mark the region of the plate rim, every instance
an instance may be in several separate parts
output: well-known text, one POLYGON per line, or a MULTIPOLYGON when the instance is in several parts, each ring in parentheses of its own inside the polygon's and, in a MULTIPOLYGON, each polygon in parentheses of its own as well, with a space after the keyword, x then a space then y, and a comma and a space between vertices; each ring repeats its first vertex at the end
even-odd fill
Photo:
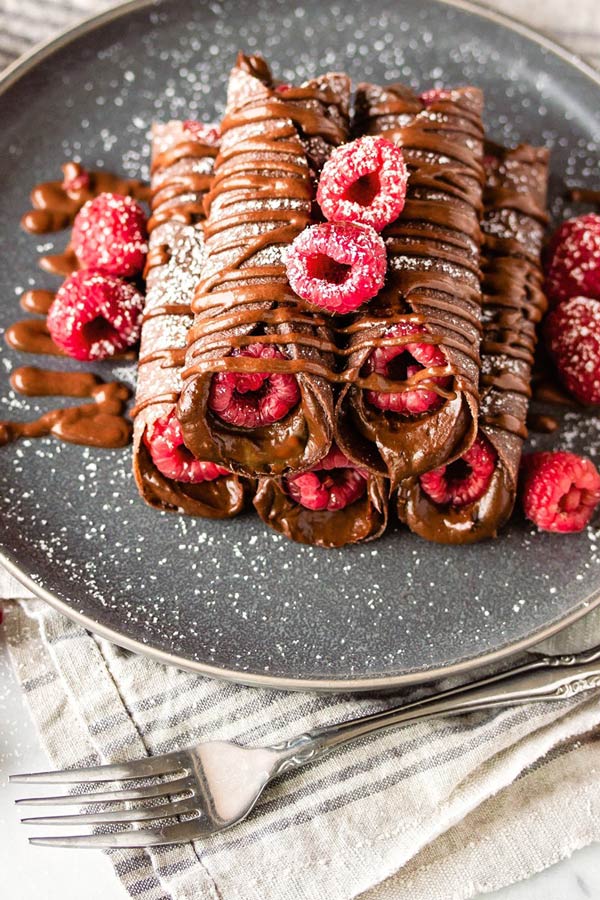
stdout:
MULTIPOLYGON (((0 564, 33 594, 67 617, 99 636, 121 647, 169 665, 215 679, 254 687, 301 691, 338 692, 388 691, 400 687, 425 683, 436 679, 467 673, 475 669, 501 660, 525 650, 549 638, 578 620, 600 604, 600 591, 580 601, 575 608, 552 623, 517 641, 495 650, 450 665, 391 675, 366 678, 302 678, 250 673, 220 667, 179 656, 141 642, 100 623, 73 608, 30 577, 9 551, 0 546, 0 564)), ((50 55, 105 24, 143 9, 160 8, 166 0, 130 0, 124 3, 86 18, 76 25, 62 31, 49 40, 37 44, 7 67, 0 77, 0 96, 4 95, 11 87, 50 55)), ((473 0, 433 0, 440 5, 461 10, 509 29, 532 41, 581 72, 600 88, 600 71, 560 43, 512 16, 499 12, 473 0)))

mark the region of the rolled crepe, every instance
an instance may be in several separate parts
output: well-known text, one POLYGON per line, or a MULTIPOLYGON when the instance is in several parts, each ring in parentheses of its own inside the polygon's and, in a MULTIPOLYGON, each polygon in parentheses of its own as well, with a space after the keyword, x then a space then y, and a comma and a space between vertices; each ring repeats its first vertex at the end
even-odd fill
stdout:
POLYGON ((410 173, 405 206, 399 218, 383 231, 388 253, 388 277, 383 291, 356 314, 349 327, 341 330, 347 361, 348 385, 341 390, 336 409, 336 440, 345 454, 358 465, 377 473, 390 475, 393 487, 408 476, 423 472, 459 456, 473 441, 477 426, 481 298, 480 283, 480 225, 483 173, 482 95, 474 88, 457 89, 427 105, 409 89, 398 85, 387 87, 362 84, 357 89, 355 133, 380 135, 401 146, 410 173), (415 334, 391 335, 393 327, 402 328, 408 321, 425 332, 417 341, 436 344, 442 352, 445 364, 426 368, 396 380, 389 373, 379 389, 387 394, 428 388, 441 397, 438 407, 414 416, 382 409, 370 403, 367 395, 369 358, 376 347, 402 345, 415 341, 415 334), (435 377, 446 379, 444 385, 430 381, 435 377))
POLYGON ((415 532, 427 539, 443 543, 471 543, 494 536, 510 516, 514 505, 530 395, 530 385, 536 338, 536 328, 546 308, 540 257, 546 221, 546 201, 548 174, 548 154, 547 150, 524 145, 511 150, 491 145, 487 148, 483 255, 484 335, 482 344, 481 399, 479 431, 494 448, 496 455, 495 467, 488 486, 481 499, 457 508, 435 504, 426 494, 417 478, 406 481, 399 493, 399 514, 415 532))
POLYGON ((335 468, 323 467, 323 460, 305 473, 289 478, 260 477, 254 501, 254 506, 262 520, 275 530, 298 542, 325 547, 337 547, 376 539, 382 535, 387 525, 388 517, 389 483, 384 477, 363 470, 359 471, 346 459, 344 465, 335 468), (289 483, 311 476, 316 479, 322 479, 330 498, 329 507, 314 509, 293 498, 289 483), (351 470, 351 476, 358 479, 360 494, 356 499, 341 508, 336 508, 336 491, 343 491, 343 482, 347 471, 346 466, 351 470))
POLYGON ((216 152, 216 129, 198 128, 195 123, 172 122, 153 127, 152 174, 152 215, 149 222, 149 251, 146 271, 147 296, 142 328, 134 427, 133 469, 139 491, 148 504, 159 509, 174 510, 191 515, 221 518, 233 516, 242 509, 247 488, 237 476, 232 474, 197 483, 177 481, 162 474, 154 463, 145 440, 159 419, 174 412, 181 386, 181 369, 184 359, 187 333, 192 321, 190 305, 194 290, 204 266, 203 199, 209 187, 216 152))
POLYGON ((222 125, 222 142, 208 203, 206 230, 207 264, 192 304, 196 319, 190 332, 183 391, 177 409, 187 446, 198 457, 215 461, 243 474, 276 474, 307 469, 328 453, 333 435, 333 394, 330 376, 333 370, 335 345, 326 318, 308 309, 291 290, 286 277, 285 252, 293 240, 310 222, 315 190, 313 181, 333 148, 347 138, 349 83, 345 75, 328 74, 297 87, 275 85, 262 58, 240 56, 231 76, 226 115, 222 125), (214 373, 285 375, 300 399, 279 419, 254 426, 233 424, 212 410, 209 398, 214 373), (277 358, 264 359, 243 355, 252 344, 276 348, 277 358))

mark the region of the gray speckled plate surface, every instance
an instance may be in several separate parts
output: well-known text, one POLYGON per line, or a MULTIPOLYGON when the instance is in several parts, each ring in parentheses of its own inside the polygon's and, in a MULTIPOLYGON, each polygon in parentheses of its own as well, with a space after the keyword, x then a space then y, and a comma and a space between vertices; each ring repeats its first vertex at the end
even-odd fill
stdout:
MULTIPOLYGON (((131 477, 129 453, 96 451, 44 440, 0 448, 0 549, 11 570, 57 607, 119 643, 209 674, 282 687, 374 689, 462 669, 526 645, 579 615, 600 599, 598 528, 565 538, 537 534, 517 520, 498 541, 473 547, 444 549, 393 529, 377 544, 330 552, 298 546, 267 530, 250 515, 225 524, 154 513, 139 500, 131 477)), ((116 14, 106 14, 21 63, 0 85, 0 161, 4 170, 0 198, 0 330, 18 315, 18 294, 28 286, 53 286, 36 266, 36 252, 64 245, 64 235, 34 238, 17 229, 34 181, 56 177, 60 164, 69 157, 135 175, 147 172, 147 134, 152 118, 213 116, 222 100, 227 74, 238 47, 263 51, 285 81, 340 66, 357 79, 402 79, 416 86, 473 82, 486 90, 488 127, 498 140, 543 142, 553 147, 553 214, 561 215, 565 180, 599 188, 600 80, 591 70, 525 30, 465 4, 450 5, 433 0, 306 2, 294 7, 286 0, 174 0, 163 5, 133 4, 116 14)), ((0 353, 0 417, 30 417, 49 404, 26 401, 9 392, 10 369, 27 361, 2 346, 0 353)), ((562 445, 596 454, 600 422, 568 414, 562 445)), ((99 365, 96 371, 132 380, 133 369, 99 365)))

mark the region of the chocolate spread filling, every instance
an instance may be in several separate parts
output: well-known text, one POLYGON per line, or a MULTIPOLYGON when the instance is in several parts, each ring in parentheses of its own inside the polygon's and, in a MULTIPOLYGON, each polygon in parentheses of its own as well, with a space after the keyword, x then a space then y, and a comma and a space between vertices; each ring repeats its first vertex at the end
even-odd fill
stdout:
POLYGON ((489 144, 486 154, 485 214, 482 225, 484 236, 483 262, 484 324, 480 386, 481 400, 479 430, 493 446, 497 455, 496 468, 488 488, 478 501, 459 508, 441 507, 432 502, 422 489, 417 478, 406 481, 399 491, 399 514, 416 533, 430 540, 446 543, 470 543, 494 536, 510 516, 514 505, 531 389, 531 372, 536 342, 536 329, 546 308, 540 259, 544 231, 547 220, 546 201, 548 174, 548 154, 546 150, 524 145, 511 150, 489 144))

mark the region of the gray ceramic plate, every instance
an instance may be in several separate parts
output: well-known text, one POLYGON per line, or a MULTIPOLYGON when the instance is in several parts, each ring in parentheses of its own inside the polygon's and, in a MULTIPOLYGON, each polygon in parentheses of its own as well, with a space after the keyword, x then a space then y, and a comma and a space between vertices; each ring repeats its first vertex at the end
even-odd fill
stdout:
MULTIPOLYGON (((127 452, 108 453, 42 440, 0 449, 0 545, 6 565, 32 589, 62 611, 118 643, 178 665, 248 683, 286 687, 370 690, 458 671, 525 646, 579 616, 600 599, 600 564, 595 530, 564 538, 536 534, 517 520, 498 541, 470 548, 442 548, 393 530, 375 545, 332 552, 299 547, 272 533, 249 515, 227 524, 157 514, 137 499, 127 452)), ((64 245, 64 237, 36 240, 17 229, 30 187, 37 180, 56 177, 60 163, 72 156, 134 175, 147 170, 147 131, 153 118, 212 116, 220 110, 227 73, 238 47, 264 51, 283 80, 302 78, 325 69, 344 68, 356 79, 402 79, 416 86, 473 82, 487 91, 487 125, 499 141, 541 141, 553 147, 553 213, 559 215, 565 180, 595 185, 600 134, 600 79, 591 69, 520 26, 466 4, 419 0, 289 4, 289 0, 173 0, 160 6, 137 2, 96 19, 32 55, 4 78, 0 96, 0 158, 5 169, 0 197, 0 328, 18 316, 17 296, 24 287, 51 283, 36 268, 36 249, 64 245)), ((0 360, 0 417, 32 417, 39 407, 9 393, 10 368, 26 361, 3 347, 0 360)), ((562 443, 592 454, 598 446, 598 420, 569 418, 562 443)), ((117 376, 132 379, 134 372, 120 367, 117 376)))

